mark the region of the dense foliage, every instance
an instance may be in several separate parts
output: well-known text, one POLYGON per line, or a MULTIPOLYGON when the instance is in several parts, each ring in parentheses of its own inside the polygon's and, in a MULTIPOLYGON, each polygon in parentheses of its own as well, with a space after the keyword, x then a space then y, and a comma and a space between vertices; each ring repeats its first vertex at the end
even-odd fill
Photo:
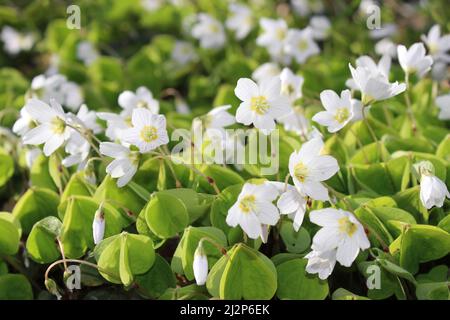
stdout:
POLYGON ((75 5, 55 0, 29 1, 0 1, 0 299, 438 299, 449 299, 450 206, 450 93, 448 65, 450 61, 450 14, 447 1, 370 1, 178 0, 76 1, 75 5), (265 157, 240 162, 228 153, 239 148, 245 156, 252 153, 258 142, 273 138, 265 157), (381 25, 370 28, 379 13, 381 25))

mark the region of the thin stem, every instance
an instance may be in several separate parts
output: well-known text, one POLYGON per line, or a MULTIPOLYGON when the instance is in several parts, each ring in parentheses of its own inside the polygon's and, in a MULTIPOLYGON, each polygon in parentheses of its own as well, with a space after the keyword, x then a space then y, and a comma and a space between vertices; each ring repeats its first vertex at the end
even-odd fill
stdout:
POLYGON ((354 131, 352 127, 349 127, 349 130, 355 138, 359 147, 361 148, 365 161, 368 165, 369 161, 368 158, 363 147, 365 147, 364 146, 361 141, 357 135, 354 131))
MULTIPOLYGON (((177 177, 176 173, 172 164, 171 159, 167 159, 167 157, 165 160, 168 166, 175 181, 176 187, 176 188, 180 188, 183 186, 177 177)), ((168 157, 170 157, 170 153, 166 145, 165 148, 161 148, 161 146, 159 149, 162 154, 168 157)))
POLYGON ((222 246, 215 241, 208 237, 204 237, 200 239, 199 244, 200 245, 201 245, 203 241, 207 241, 216 247, 224 256, 228 257, 227 250, 222 246))
POLYGON ((67 272, 68 270, 68 266, 66 260, 65 254, 64 252, 64 248, 62 243, 58 237, 57 239, 58 245, 61 253, 64 266, 65 271, 67 272))
POLYGON ((69 262, 83 264, 89 266, 98 270, 118 280, 117 276, 109 272, 104 270, 97 265, 83 260, 73 259, 64 259, 66 260, 61 259, 54 262, 48 267, 45 273, 44 277, 46 281, 48 280, 50 271, 57 265, 63 263, 69 262))
POLYGON ((414 135, 415 135, 417 128, 416 120, 415 119, 412 108, 411 101, 409 93, 410 86, 409 79, 409 74, 407 73, 405 73, 405 81, 407 88, 407 90, 405 90, 405 95, 404 93, 405 100, 407 107, 407 114, 411 122, 411 126, 413 134, 414 135))
POLYGON ((287 189, 288 182, 290 177, 290 173, 288 173, 285 178, 284 183, 284 191, 288 190, 287 189))
POLYGON ((367 118, 365 113, 365 109, 363 109, 362 114, 363 120, 373 140, 378 143, 378 138, 377 138, 375 133, 367 118))
POLYGON ((94 135, 85 130, 81 130, 79 127, 66 123, 67 126, 75 130, 83 136, 88 142, 93 149, 97 154, 100 157, 102 157, 102 155, 99 150, 97 146, 93 143, 92 139, 96 140, 98 143, 102 142, 95 137, 93 139, 94 135))

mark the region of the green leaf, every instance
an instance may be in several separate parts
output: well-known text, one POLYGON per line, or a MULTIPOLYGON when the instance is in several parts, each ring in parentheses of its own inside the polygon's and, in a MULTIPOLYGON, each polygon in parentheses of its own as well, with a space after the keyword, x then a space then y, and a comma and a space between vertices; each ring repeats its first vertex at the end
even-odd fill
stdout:
MULTIPOLYGON (((204 165, 200 170, 207 176, 214 180, 219 190, 223 190, 227 187, 244 182, 244 179, 240 175, 228 168, 217 165, 204 165)), ((202 188, 209 191, 210 193, 214 193, 214 189, 211 186, 206 180, 203 176, 200 181, 202 188)))
POLYGON ((176 279, 169 265, 166 260, 157 254, 155 261, 152 267, 145 273, 141 275, 136 275, 136 283, 138 287, 138 291, 143 297, 150 298, 157 298, 161 296, 168 288, 176 288, 176 279))
POLYGON ((57 207, 59 203, 59 196, 54 192, 48 189, 40 188, 31 188, 18 200, 12 212, 14 216, 20 223, 25 234, 28 234, 31 230, 32 226, 38 221, 48 216, 57 216, 57 207))
POLYGON ((95 186, 93 185, 84 178, 84 173, 80 171, 72 175, 65 188, 63 193, 61 197, 61 203, 65 202, 70 196, 80 195, 83 196, 92 196, 95 191, 95 186))
MULTIPOLYGON (((61 215, 62 222, 62 226, 60 238, 63 245, 66 256, 70 258, 78 258, 84 255, 87 249, 94 247, 92 224, 93 222, 95 213, 101 204, 89 197, 83 196, 71 196, 66 202, 62 204, 65 208, 61 215)), ((103 210, 105 222, 105 238, 120 233, 123 227, 127 225, 126 220, 122 217, 121 213, 112 206, 108 204, 103 204, 103 210)))
POLYGON ((30 170, 30 177, 31 185, 35 187, 45 188, 49 189, 53 191, 58 191, 58 190, 49 172, 49 159, 42 154, 41 153, 34 161, 30 170))
POLYGON ((362 296, 357 295, 343 288, 339 288, 333 292, 332 296, 332 300, 370 300, 369 298, 362 296))
POLYGON ((7 154, 3 149, 0 149, 0 188, 4 186, 7 183, 14 173, 14 161, 11 155, 7 154))
POLYGON ((416 295, 419 300, 450 300, 450 288, 449 290, 450 283, 448 279, 448 274, 449 268, 445 265, 439 265, 430 270, 427 274, 421 274, 417 276, 418 283, 416 287, 416 295))
POLYGON ((55 262, 61 255, 56 240, 60 233, 62 224, 58 218, 51 216, 41 220, 34 225, 27 239, 26 246, 28 253, 33 260, 41 264, 55 262))
POLYGON ((396 275, 388 272, 377 263, 378 259, 377 261, 366 261, 358 263, 358 268, 364 276, 366 280, 366 285, 368 289, 368 297, 371 299, 379 300, 388 298, 395 294, 396 294, 403 298, 403 290, 400 282, 396 275), (372 289, 369 285, 375 285, 372 289))
POLYGON ((20 224, 16 222, 14 218, 10 213, 4 212, 0 212, 0 255, 14 255, 18 251, 20 240, 21 235, 21 231, 20 224))
MULTIPOLYGON (((199 242, 203 238, 207 238, 211 240, 219 246, 224 247, 228 246, 225 234, 219 229, 212 227, 195 227, 189 226, 185 231, 177 249, 176 256, 177 258, 181 259, 181 264, 183 272, 180 274, 184 274, 188 280, 194 280, 193 266, 194 254, 199 242)), ((208 259, 208 265, 212 267, 216 261, 222 257, 222 254, 218 248, 209 241, 204 241, 203 243, 205 252, 208 259)), ((173 268, 174 271, 178 270, 176 265, 173 268)), ((172 263, 177 263, 176 261, 172 263)))
POLYGON ((152 198, 144 210, 145 219, 151 231, 160 238, 171 238, 183 230, 189 224, 189 216, 186 207, 180 199, 168 193, 157 192, 159 193, 154 194, 152 198))
POLYGON ((412 225, 406 228, 400 239, 400 266, 413 274, 417 273, 419 267, 419 263, 427 262, 439 259, 447 255, 450 251, 450 234, 443 230, 437 227, 429 225, 412 225))
POLYGON ((412 274, 403 268, 388 260, 387 259, 377 258, 376 261, 381 267, 390 273, 397 276, 405 279, 409 281, 413 284, 416 284, 416 280, 414 278, 412 274))
POLYGON ((160 190, 159 194, 164 193, 172 195, 176 197, 183 202, 188 212, 189 216, 189 223, 192 223, 201 217, 207 212, 211 205, 211 203, 215 196, 203 194, 205 196, 202 196, 193 190, 185 188, 175 188, 177 189, 172 189, 161 191, 160 190))
POLYGON ((321 280, 315 275, 308 274, 305 269, 307 264, 307 259, 295 259, 284 262, 277 266, 278 282, 277 297, 281 299, 310 300, 322 300, 327 297, 329 290, 327 281, 321 280))
POLYGON ((111 204, 115 207, 123 211, 127 214, 137 218, 139 213, 145 205, 146 201, 129 186, 127 185, 121 188, 117 187, 115 179, 114 179, 107 175, 96 191, 94 197, 99 203, 103 201, 111 204))
POLYGON ((292 221, 284 220, 281 225, 280 231, 280 235, 283 241, 286 246, 286 251, 293 253, 302 253, 310 247, 311 240, 310 236, 308 232, 305 228, 301 227, 297 232, 294 230, 292 221))
MULTIPOLYGON (((221 258, 216 264, 222 266, 224 260, 226 260, 225 266, 222 273, 218 272, 211 272, 207 277, 220 277, 220 282, 218 279, 207 279, 211 283, 215 283, 219 281, 219 299, 226 299, 266 300, 272 298, 276 292, 277 284, 277 275, 275 267, 271 261, 263 254, 241 243, 236 245, 228 251, 228 255, 221 258)), ((211 295, 217 290, 212 290, 211 295)))
POLYGON ((132 285, 135 276, 146 273, 152 266, 155 260, 155 254, 152 241, 149 237, 142 235, 131 234, 124 232, 118 235, 108 238, 102 241, 95 249, 95 254, 98 264, 100 273, 107 281, 114 283, 122 283, 126 286, 132 285))
POLYGON ((210 218, 212 226, 216 227, 227 233, 232 229, 226 222, 226 218, 228 214, 228 211, 234 203, 235 203, 242 188, 242 184, 237 184, 228 187, 221 192, 214 200, 211 206, 210 218))
POLYGON ((31 285, 25 276, 21 274, 6 274, 0 276, 0 300, 33 300, 33 293, 31 285))

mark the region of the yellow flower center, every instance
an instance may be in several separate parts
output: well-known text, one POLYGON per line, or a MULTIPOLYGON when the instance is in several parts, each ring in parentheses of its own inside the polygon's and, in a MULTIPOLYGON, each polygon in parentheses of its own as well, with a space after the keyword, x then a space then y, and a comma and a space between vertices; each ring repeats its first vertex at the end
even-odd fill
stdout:
POLYGON ((301 182, 304 182, 308 174, 308 170, 306 166, 301 162, 297 164, 296 164, 294 168, 294 174, 297 179, 301 182))
POLYGON ((156 127, 152 126, 144 126, 141 131, 140 134, 142 140, 149 143, 157 139, 158 138, 157 129, 156 127))
POLYGON ((51 126, 53 133, 58 134, 63 134, 65 130, 65 123, 62 119, 58 117, 54 117, 51 121, 51 126))
POLYGON ((251 110, 258 114, 259 115, 264 115, 268 110, 270 106, 269 105, 265 96, 255 96, 257 97, 252 97, 251 102, 251 110))
POLYGON ((439 49, 439 46, 435 43, 431 43, 430 45, 429 43, 429 49, 431 55, 432 53, 432 55, 437 53, 439 49))
POLYGON ((148 107, 148 103, 147 102, 143 100, 139 100, 137 104, 137 107, 143 108, 147 108, 148 107))
POLYGON ((295 90, 292 84, 289 84, 282 86, 282 93, 290 96, 291 95, 295 92, 295 90))
POLYGON ((306 51, 308 49, 309 45, 307 41, 305 40, 301 40, 298 44, 298 49, 301 51, 306 51))
POLYGON ((364 105, 366 106, 372 103, 375 99, 371 96, 367 94, 363 94, 362 100, 363 104, 364 105))
POLYGON ((334 117, 335 119, 338 123, 342 123, 346 121, 350 117, 350 113, 348 109, 349 108, 341 107, 343 108, 338 108, 336 113, 334 117))
POLYGON ((354 222, 353 224, 348 217, 343 217, 338 220, 339 228, 339 229, 342 233, 346 233, 348 236, 352 236, 357 230, 357 226, 354 222))
POLYGON ((215 24, 210 24, 210 28, 209 26, 211 33, 218 33, 219 31, 219 27, 215 24))
POLYGON ((239 205, 240 210, 245 213, 249 213, 254 209, 255 205, 256 199, 254 195, 247 195, 240 200, 239 205))
POLYGON ((276 36, 279 40, 283 40, 285 38, 286 34, 286 30, 282 28, 278 28, 276 32, 276 36))

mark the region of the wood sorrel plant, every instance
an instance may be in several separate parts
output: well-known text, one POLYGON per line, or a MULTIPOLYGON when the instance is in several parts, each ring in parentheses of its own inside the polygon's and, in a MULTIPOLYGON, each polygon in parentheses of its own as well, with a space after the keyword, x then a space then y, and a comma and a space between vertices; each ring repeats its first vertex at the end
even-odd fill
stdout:
POLYGON ((173 2, 119 1, 106 4, 81 1, 79 7, 84 17, 80 29, 67 29, 64 2, 55 2, 55 10, 48 10, 46 2, 0 7, 8 12, 0 23, 0 243, 0 299, 76 299, 109 297, 114 288, 115 298, 135 299, 449 299, 448 256, 450 249, 450 184, 450 102, 448 68, 450 41, 446 2, 440 0, 418 5, 408 4, 407 11, 422 22, 420 31, 413 17, 404 18, 406 3, 386 4, 381 12, 398 19, 385 29, 367 30, 363 8, 311 6, 269 0, 261 8, 256 2, 216 1, 177 1, 173 2), (73 275, 81 282, 77 287, 67 285, 73 275))

